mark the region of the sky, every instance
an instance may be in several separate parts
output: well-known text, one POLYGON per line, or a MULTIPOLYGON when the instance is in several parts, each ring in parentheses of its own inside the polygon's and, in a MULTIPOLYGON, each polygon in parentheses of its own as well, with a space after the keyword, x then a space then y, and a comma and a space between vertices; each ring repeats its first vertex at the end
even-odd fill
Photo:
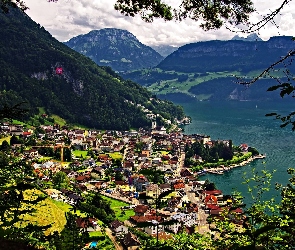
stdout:
MULTIPOLYGON (((62 42, 67 41, 73 37, 90 32, 92 30, 97 30, 105 28, 115 28, 127 30, 137 37, 139 41, 148 46, 163 45, 181 46, 188 43, 212 40, 228 40, 237 34, 245 38, 246 34, 232 32, 224 28, 218 30, 208 31, 204 31, 199 27, 198 23, 192 20, 186 20, 181 22, 175 21, 170 21, 156 20, 152 23, 145 23, 139 16, 133 17, 127 17, 122 15, 113 8, 115 0, 60 0, 56 3, 45 0, 24 0, 29 8, 26 12, 34 21, 38 23, 51 33, 53 37, 62 42)), ((258 34, 263 40, 267 40, 271 37, 281 35, 295 36, 295 27, 294 23, 295 15, 295 0, 293 0, 287 5, 275 19, 275 24, 269 24, 260 30, 258 34)), ((284 0, 253 0, 256 11, 251 16, 250 21, 255 22, 260 21, 262 16, 279 7, 284 0)), ((165 0, 165 2, 174 5, 178 4, 181 0, 165 0)))

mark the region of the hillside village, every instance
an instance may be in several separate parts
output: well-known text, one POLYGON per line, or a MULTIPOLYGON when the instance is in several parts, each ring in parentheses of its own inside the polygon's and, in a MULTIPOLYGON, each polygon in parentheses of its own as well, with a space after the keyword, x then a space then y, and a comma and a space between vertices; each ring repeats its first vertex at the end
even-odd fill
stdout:
MULTIPOLYGON (((202 233, 210 231, 210 225, 207 221, 208 216, 221 216, 224 210, 231 206, 235 199, 230 195, 225 195, 211 183, 198 180, 198 176, 205 172, 193 172, 191 168, 184 166, 185 154, 185 148, 197 140, 208 146, 215 144, 209 136, 201 135, 186 135, 181 132, 175 132, 167 133, 165 128, 154 125, 148 132, 142 129, 135 131, 104 131, 73 129, 57 126, 42 126, 37 130, 26 129, 21 125, 14 125, 4 122, 1 127, 1 135, 5 138, 10 136, 10 145, 11 154, 30 162, 34 172, 38 179, 39 188, 51 198, 75 206, 85 199, 89 193, 94 192, 110 198, 125 201, 128 205, 120 208, 123 215, 125 210, 133 211, 128 220, 122 221, 118 218, 106 225, 113 235, 109 237, 118 244, 117 249, 134 249, 140 245, 140 241, 130 227, 145 233, 158 239, 167 239, 172 238, 174 234, 185 231, 189 234, 196 232, 202 233), (65 173, 70 183, 64 187, 53 182, 53 178, 59 172, 65 173), (55 159, 47 156, 54 152, 59 152, 60 159, 55 159), (78 156, 73 153, 87 151, 87 156, 78 156), (152 222, 149 226, 139 227, 144 222, 152 222), (22 139, 18 141, 11 138, 22 139), (68 155, 70 151, 70 162, 68 155)), ((77 226, 92 231, 100 229, 96 218, 87 218, 87 224, 83 218, 77 221, 77 226)), ((246 144, 241 144, 241 149, 246 152, 248 148, 246 144)), ((242 209, 238 208, 233 211, 237 214, 242 214, 242 209)), ((199 156, 193 156, 197 160, 202 161, 199 156)), ((242 220, 238 220, 233 223, 240 224, 242 220)))

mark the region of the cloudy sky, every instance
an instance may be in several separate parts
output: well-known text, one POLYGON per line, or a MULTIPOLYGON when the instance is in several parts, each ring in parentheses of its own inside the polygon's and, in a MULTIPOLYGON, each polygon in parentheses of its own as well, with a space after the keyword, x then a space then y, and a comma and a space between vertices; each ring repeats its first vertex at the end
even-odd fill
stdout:
MULTIPOLYGON (((211 40, 226 40, 231 39, 236 34, 224 28, 216 31, 203 31, 195 21, 187 20, 180 22, 173 21, 165 22, 161 20, 157 20, 152 23, 146 23, 138 17, 131 18, 123 16, 113 8, 115 0, 60 0, 56 3, 50 2, 46 0, 25 0, 26 5, 30 8, 27 13, 32 19, 41 25, 53 35, 57 39, 62 42, 66 41, 75 36, 88 33, 92 30, 97 30, 105 28, 114 28, 125 29, 132 33, 143 43, 147 45, 167 45, 180 46, 192 42, 211 40)), ((294 23, 295 15, 295 0, 293 0, 287 5, 275 19, 275 24, 270 24, 261 29, 258 35, 264 40, 268 40, 270 36, 285 35, 295 35, 295 27, 294 23)), ((261 20, 262 16, 279 7, 283 0, 253 0, 256 11, 251 17, 251 21, 255 22, 261 20)), ((165 0, 169 2, 176 4, 180 2, 179 0, 165 0)), ((240 36, 246 36, 241 33, 240 36)))

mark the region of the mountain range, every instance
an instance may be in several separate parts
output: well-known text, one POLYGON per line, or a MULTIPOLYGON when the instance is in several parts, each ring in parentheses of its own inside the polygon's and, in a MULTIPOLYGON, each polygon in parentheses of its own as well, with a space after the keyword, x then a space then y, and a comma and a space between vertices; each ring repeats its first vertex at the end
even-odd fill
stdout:
POLYGON ((12 9, 8 14, 0 13, 0 93, 1 97, 0 108, 6 105, 12 106, 16 104, 25 102, 30 111, 29 116, 39 115, 40 110, 48 115, 56 115, 65 119, 70 124, 77 124, 99 129, 115 129, 122 130, 150 126, 151 120, 147 118, 147 112, 172 120, 177 117, 183 117, 183 109, 168 101, 159 100, 143 87, 129 80, 125 80, 114 72, 110 67, 99 67, 90 59, 71 49, 51 36, 43 27, 33 21, 24 13, 16 9, 12 9))
POLYGON ((202 42, 188 44, 181 47, 176 51, 171 54, 158 64, 157 68, 159 68, 166 71, 173 70, 180 72, 201 73, 207 72, 230 71, 238 70, 239 71, 246 72, 263 69, 267 67, 272 63, 278 60, 290 50, 294 48, 294 42, 291 37, 285 36, 279 36, 277 37, 272 37, 267 41, 245 41, 237 40, 221 41, 217 40, 202 42))
POLYGON ((273 78, 279 77, 283 79, 285 68, 291 69, 288 65, 290 61, 277 65, 270 70, 271 76, 266 75, 254 84, 245 87, 237 84, 240 81, 250 81, 265 69, 279 60, 289 52, 294 49, 294 42, 291 36, 280 36, 272 37, 267 41, 259 40, 255 35, 246 40, 241 40, 236 38, 226 41, 213 40, 187 44, 179 48, 163 60, 154 68, 137 71, 120 73, 123 78, 132 80, 141 84, 160 97, 174 101, 178 98, 186 98, 190 97, 202 100, 271 100, 280 98, 279 94, 267 92, 268 87, 278 84, 273 78), (254 42, 252 38, 256 38, 254 42))
POLYGON ((86 34, 77 36, 64 43, 67 44, 66 45, 80 53, 90 58, 100 66, 109 66, 116 71, 129 71, 146 68, 153 67, 160 63, 164 57, 150 47, 143 44, 132 34, 125 30, 109 28, 99 30, 94 30, 86 34))

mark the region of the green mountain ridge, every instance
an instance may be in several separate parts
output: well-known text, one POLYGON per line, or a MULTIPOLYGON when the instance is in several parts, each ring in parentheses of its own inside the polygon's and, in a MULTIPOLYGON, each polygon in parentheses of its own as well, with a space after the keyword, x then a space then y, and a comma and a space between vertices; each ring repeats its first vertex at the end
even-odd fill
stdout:
POLYGON ((183 46, 168 56, 158 65, 155 68, 138 71, 119 73, 123 78, 133 80, 146 87, 159 97, 174 101, 176 97, 182 99, 185 97, 196 98, 199 100, 236 100, 240 101, 251 100, 275 100, 281 97, 277 92, 268 92, 267 89, 271 86, 279 84, 273 78, 278 77, 282 79, 286 76, 284 72, 290 61, 286 61, 285 64, 278 65, 272 68, 271 72, 272 76, 265 75, 255 83, 245 87, 236 83, 243 81, 250 81, 268 67, 279 60, 294 48, 294 42, 291 37, 285 36, 272 37, 267 41, 251 41, 257 36, 251 36, 249 40, 210 41, 187 44, 183 46))
POLYGON ((154 97, 146 89, 131 81, 126 81, 118 75, 109 67, 99 67, 90 59, 76 52, 54 38, 42 27, 34 22, 25 14, 18 10, 12 10, 7 14, 0 13, 0 67, 0 88, 1 102, 10 105, 22 102, 26 102, 30 110, 30 115, 38 114, 38 107, 43 107, 47 114, 55 114, 65 119, 69 122, 99 129, 116 129, 121 130, 148 126, 152 123, 146 116, 144 108, 155 114, 160 114, 167 119, 181 118, 184 114, 182 108, 178 107, 167 101, 162 101, 154 97))
POLYGON ((290 50, 294 48, 294 42, 291 36, 279 36, 277 37, 272 37, 267 41, 247 41, 235 40, 223 41, 215 40, 188 44, 183 46, 160 62, 157 68, 167 71, 169 70, 173 70, 181 72, 192 73, 198 72, 202 73, 207 72, 233 71, 237 70, 246 73, 252 70, 262 69, 267 67, 272 63, 280 59, 280 57, 285 55, 290 50))
POLYGON ((125 71, 153 67, 160 63, 163 58, 160 54, 150 47, 143 44, 131 33, 126 30, 111 28, 106 28, 99 30, 94 30, 84 35, 80 35, 70 39, 69 41, 65 42, 66 45, 80 53, 89 57, 100 66, 109 66, 116 71, 125 71))

